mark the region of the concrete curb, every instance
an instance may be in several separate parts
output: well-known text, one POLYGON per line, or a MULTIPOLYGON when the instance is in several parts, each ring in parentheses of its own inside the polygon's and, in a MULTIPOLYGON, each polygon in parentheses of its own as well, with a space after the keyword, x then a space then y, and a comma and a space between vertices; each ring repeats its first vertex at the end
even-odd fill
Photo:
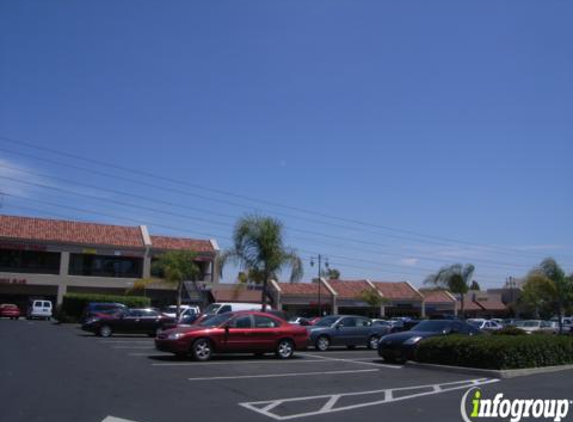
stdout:
POLYGON ((405 366, 420 369, 424 369, 465 374, 474 375, 490 378, 495 378, 504 379, 525 376, 563 371, 573 370, 573 365, 565 365, 541 367, 517 369, 505 370, 493 370, 477 368, 430 364, 419 363, 410 361, 405 366))

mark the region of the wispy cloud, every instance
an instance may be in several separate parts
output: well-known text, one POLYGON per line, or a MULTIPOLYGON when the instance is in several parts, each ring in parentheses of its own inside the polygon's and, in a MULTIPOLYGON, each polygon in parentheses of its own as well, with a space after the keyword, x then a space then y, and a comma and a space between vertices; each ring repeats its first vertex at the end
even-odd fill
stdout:
POLYGON ((37 177, 31 174, 29 169, 21 164, 17 164, 7 159, 0 157, 0 194, 8 195, 12 195, 29 198, 29 197, 33 196, 33 187, 26 183, 39 183, 42 181, 37 177))
POLYGON ((415 266, 418 264, 419 260, 418 258, 404 258, 400 260, 400 264, 402 265, 411 266, 415 266))

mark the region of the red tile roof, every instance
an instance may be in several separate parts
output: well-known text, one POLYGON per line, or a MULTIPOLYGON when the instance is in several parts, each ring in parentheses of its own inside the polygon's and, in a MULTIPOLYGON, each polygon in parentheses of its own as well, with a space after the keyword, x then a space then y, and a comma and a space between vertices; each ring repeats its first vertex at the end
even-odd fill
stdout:
POLYGON ((476 302, 485 310, 488 311, 507 311, 507 306, 500 301, 501 300, 494 299, 490 299, 488 300, 481 300, 476 302))
MULTIPOLYGON (((88 246, 105 246, 144 249, 144 243, 140 227, 136 226, 124 226, 41 218, 0 215, 0 239, 7 240, 34 242, 48 242, 83 245, 88 246)), ((199 252, 215 252, 211 242, 207 240, 198 240, 183 238, 160 236, 151 236, 153 248, 161 250, 190 249, 199 252)))
POLYGON ((187 238, 183 238, 151 235, 152 249, 173 250, 177 250, 188 249, 197 252, 215 252, 212 243, 208 240, 198 240, 187 238))
POLYGON ((327 282, 334 290, 338 294, 338 298, 345 299, 360 299, 361 294, 366 290, 372 290, 371 286, 364 280, 327 280, 327 282))
POLYGON ((430 304, 434 303, 437 304, 448 303, 452 303, 456 302, 455 298, 451 296, 446 291, 437 289, 419 289, 420 293, 424 296, 426 303, 430 304))
POLYGON ((422 297, 418 293, 408 282, 372 282, 381 293, 387 298, 393 300, 410 300, 421 301, 422 297))
MULTIPOLYGON (((283 295, 290 296, 307 296, 316 297, 318 294, 318 283, 278 283, 283 295)), ((321 295, 327 296, 331 295, 329 290, 325 286, 321 286, 321 295)))
POLYGON ((48 219, 0 215, 0 238, 12 240, 27 241, 68 243, 90 245, 101 245, 123 247, 143 247, 143 240, 139 227, 131 227, 91 223, 48 219))
MULTIPOLYGON (((469 300, 465 300, 464 305, 464 311, 483 311, 484 309, 477 303, 473 301, 469 300)), ((461 309, 461 301, 457 301, 456 303, 456 307, 459 312, 461 309)))

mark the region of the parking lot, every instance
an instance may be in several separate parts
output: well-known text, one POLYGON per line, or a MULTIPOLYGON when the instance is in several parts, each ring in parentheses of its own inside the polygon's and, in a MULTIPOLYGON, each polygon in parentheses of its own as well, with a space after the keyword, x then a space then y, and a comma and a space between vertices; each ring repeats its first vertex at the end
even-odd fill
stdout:
POLYGON ((205 363, 176 359, 168 354, 155 351, 152 338, 140 336, 115 336, 105 339, 83 332, 74 325, 62 325, 41 321, 4 321, 0 322, 0 392, 3 420, 10 422, 28 421, 89 422, 114 421, 161 422, 187 420, 254 421, 288 420, 329 421, 382 419, 393 420, 460 420, 460 399, 471 386, 480 385, 484 394, 491 395, 501 391, 507 397, 571 398, 570 371, 505 380, 487 379, 472 376, 384 364, 375 352, 366 349, 298 352, 292 360, 276 360, 274 356, 228 355, 205 363))

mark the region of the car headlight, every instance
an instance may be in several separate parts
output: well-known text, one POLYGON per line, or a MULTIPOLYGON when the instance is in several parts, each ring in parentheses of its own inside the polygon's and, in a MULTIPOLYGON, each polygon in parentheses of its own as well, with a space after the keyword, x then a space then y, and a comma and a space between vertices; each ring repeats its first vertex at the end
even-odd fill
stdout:
POLYGON ((184 333, 170 333, 167 337, 168 340, 176 340, 181 339, 184 335, 184 333))
POLYGON ((412 345, 417 344, 421 339, 422 341, 422 337, 418 336, 415 336, 408 339, 402 344, 407 345, 412 345))

